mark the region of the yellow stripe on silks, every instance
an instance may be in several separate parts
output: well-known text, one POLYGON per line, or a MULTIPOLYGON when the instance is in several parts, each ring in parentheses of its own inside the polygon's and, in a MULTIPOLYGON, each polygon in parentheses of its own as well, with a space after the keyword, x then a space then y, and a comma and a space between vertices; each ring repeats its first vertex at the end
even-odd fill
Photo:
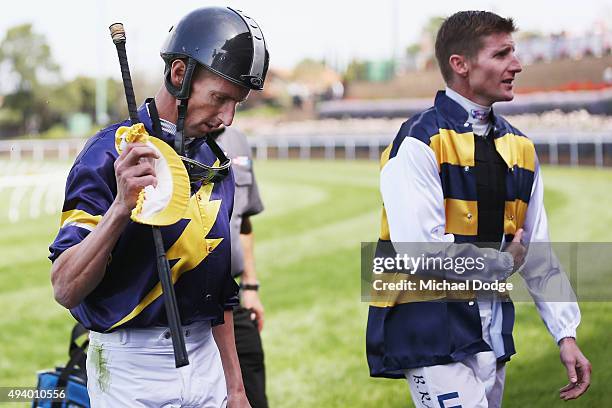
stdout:
MULTIPOLYGON (((196 268, 219 244, 224 238, 202 239, 209 233, 217 218, 222 200, 209 201, 213 187, 213 183, 202 186, 197 193, 191 197, 185 217, 190 220, 182 234, 167 252, 168 260, 179 259, 171 269, 172 284, 176 283, 182 274, 196 268)), ((130 313, 107 330, 111 330, 134 318, 163 293, 159 282, 140 302, 130 313)))
POLYGON ((523 201, 519 199, 512 201, 505 201, 504 224, 504 234, 514 234, 518 229, 523 227, 527 212, 528 204, 523 201))
POLYGON ((535 171, 535 148, 532 141, 525 137, 510 133, 505 134, 505 135, 494 140, 496 149, 500 154, 510 169, 515 166, 532 171, 535 171))
POLYGON ((380 239, 383 240, 390 240, 390 232, 387 217, 385 208, 383 206, 382 210, 380 239))
POLYGON ((88 226, 92 229, 96 227, 100 221, 102 217, 101 215, 92 215, 82 210, 75 209, 63 212, 62 212, 60 224, 60 228, 73 224, 80 224, 84 226, 88 226))
POLYGON ((455 131, 447 129, 439 129, 439 134, 435 135, 430 138, 430 147, 435 153, 439 168, 441 164, 446 163, 454 165, 467 166, 475 166, 474 157, 475 152, 474 137, 473 132, 461 133, 456 133, 455 131))
POLYGON ((389 160, 391 150, 393 146, 393 143, 391 143, 385 148, 381 155, 380 165, 380 169, 382 169, 386 164, 389 160))
MULTIPOLYGON (((388 223, 387 218, 386 211, 383 204, 381 220, 381 226, 380 239, 385 240, 390 240, 390 235, 388 223)), ((384 150, 381 155, 380 168, 381 170, 389 160, 391 150, 393 146, 393 142, 387 146, 384 150)))
POLYGON ((445 201, 446 225, 446 233, 459 234, 461 235, 476 236, 478 232, 478 222, 477 201, 471 201, 447 198, 445 201))

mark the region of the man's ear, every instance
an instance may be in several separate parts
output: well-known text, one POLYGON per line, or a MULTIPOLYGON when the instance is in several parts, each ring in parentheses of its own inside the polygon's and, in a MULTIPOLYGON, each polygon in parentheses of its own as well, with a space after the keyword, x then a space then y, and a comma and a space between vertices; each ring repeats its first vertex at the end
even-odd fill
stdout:
POLYGON ((463 78, 467 77, 469 70, 469 63, 467 58, 462 55, 454 54, 449 57, 449 64, 452 70, 459 76, 463 78))
POLYGON ((171 81, 174 86, 178 88, 181 88, 186 69, 185 63, 181 59, 177 59, 172 62, 171 69, 171 81))

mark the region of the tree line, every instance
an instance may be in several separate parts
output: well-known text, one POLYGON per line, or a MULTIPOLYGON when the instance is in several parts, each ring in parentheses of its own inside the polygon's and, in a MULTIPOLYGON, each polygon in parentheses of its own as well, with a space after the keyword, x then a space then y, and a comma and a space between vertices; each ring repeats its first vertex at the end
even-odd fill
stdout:
MULTIPOLYGON (((67 137, 67 124, 76 113, 93 121, 101 122, 96 117, 96 79, 88 76, 79 76, 71 80, 62 80, 59 64, 55 62, 45 36, 36 32, 30 23, 15 26, 9 29, 0 43, 0 138, 5 138, 23 136, 42 137, 53 135, 67 137)), ((107 96, 105 121, 110 122, 125 116, 125 108, 120 104, 114 103, 121 97, 123 90, 119 81, 108 78, 103 80, 107 96)))

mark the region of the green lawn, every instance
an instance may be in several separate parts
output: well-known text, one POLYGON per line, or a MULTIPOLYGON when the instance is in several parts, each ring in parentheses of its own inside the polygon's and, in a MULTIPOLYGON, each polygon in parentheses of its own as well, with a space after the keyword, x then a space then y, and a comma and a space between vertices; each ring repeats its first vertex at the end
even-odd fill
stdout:
MULTIPOLYGON (((266 212, 253 218, 256 237, 257 268, 262 285, 261 293, 266 309, 266 325, 263 333, 268 376, 268 393, 272 407, 410 407, 407 384, 402 380, 369 379, 364 350, 367 304, 360 302, 359 242, 377 239, 380 210, 377 164, 368 162, 269 161, 256 163, 257 174, 266 207, 266 212)), ((9 224, 6 218, 9 193, 2 190, 0 202, 0 249, 0 386, 33 386, 36 371, 66 362, 67 335, 72 324, 70 314, 54 303, 48 276, 47 246, 52 240, 58 226, 59 215, 9 224)), ((612 241, 612 213, 602 208, 611 198, 612 172, 586 169, 545 168, 546 200, 553 241, 612 241)), ((557 349, 531 304, 521 303, 517 305, 516 344, 518 353, 508 365, 504 407, 551 407, 565 405, 557 398, 557 389, 566 383, 564 371, 559 362, 557 349)), ((571 406, 606 406, 606 384, 612 382, 612 362, 605 350, 611 338, 612 303, 586 303, 582 305, 583 322, 579 330, 579 341, 594 367, 595 373, 591 390, 571 406)))

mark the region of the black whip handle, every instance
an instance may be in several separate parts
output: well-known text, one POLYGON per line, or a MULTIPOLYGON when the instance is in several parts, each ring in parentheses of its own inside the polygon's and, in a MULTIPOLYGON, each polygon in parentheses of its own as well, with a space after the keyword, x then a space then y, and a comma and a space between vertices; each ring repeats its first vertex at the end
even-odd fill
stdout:
POLYGON ((119 42, 115 43, 120 64, 122 77, 130 119, 133 125, 140 122, 138 117, 136 101, 129 68, 125 46, 125 42, 119 42))

